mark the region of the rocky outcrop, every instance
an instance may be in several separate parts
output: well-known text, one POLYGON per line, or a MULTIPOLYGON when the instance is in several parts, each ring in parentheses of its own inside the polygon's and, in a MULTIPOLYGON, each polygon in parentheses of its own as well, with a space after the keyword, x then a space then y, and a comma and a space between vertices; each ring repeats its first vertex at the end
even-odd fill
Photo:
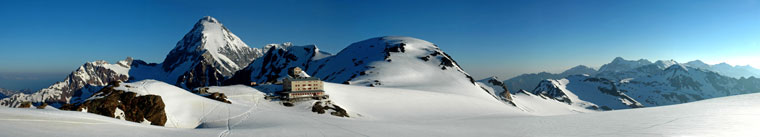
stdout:
POLYGON ((212 92, 212 93, 205 95, 204 96, 204 97, 214 100, 227 103, 230 104, 232 103, 227 99, 227 97, 224 93, 212 92))
POLYGON ((161 97, 156 95, 145 95, 139 96, 135 93, 131 92, 127 92, 120 90, 115 90, 114 87, 118 87, 118 84, 108 86, 95 93, 95 95, 87 100, 80 104, 67 104, 61 107, 62 110, 80 111, 102 115, 119 119, 141 123, 148 122, 152 125, 157 125, 162 126, 166 123, 167 117, 164 109, 165 105, 161 97))
POLYGON ((483 79, 477 81, 478 85, 487 92, 496 98, 504 102, 506 102, 514 105, 513 98, 512 100, 512 95, 506 85, 502 82, 497 79, 499 78, 494 76, 489 78, 483 79))
POLYGON ((214 100, 231 104, 231 103, 227 98, 227 97, 224 93, 214 92, 208 92, 209 87, 205 87, 201 88, 197 88, 191 92, 200 96, 201 96, 214 100))
POLYGON ((348 112, 344 109, 334 104, 330 101, 329 100, 327 101, 316 101, 312 107, 312 112, 314 112, 320 114, 324 114, 328 112, 332 115, 334 116, 341 117, 349 117, 348 112))

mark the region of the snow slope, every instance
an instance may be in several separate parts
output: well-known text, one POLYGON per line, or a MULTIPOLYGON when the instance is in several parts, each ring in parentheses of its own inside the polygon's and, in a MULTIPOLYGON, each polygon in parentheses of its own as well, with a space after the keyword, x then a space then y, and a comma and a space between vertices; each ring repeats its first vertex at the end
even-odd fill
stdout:
MULTIPOLYGON (((379 100, 366 100, 375 95, 380 95, 384 92, 358 90, 368 93, 353 94, 365 100, 340 100, 341 93, 335 92, 329 93, 337 97, 333 99, 339 104, 353 103, 357 105, 344 105, 363 115, 350 118, 343 118, 309 112, 301 105, 286 107, 258 98, 261 94, 255 93, 255 89, 243 86, 213 87, 212 89, 226 92, 234 103, 248 105, 250 111, 238 116, 227 112, 236 108, 220 109, 211 113, 228 115, 232 119, 223 121, 221 126, 201 126, 196 129, 179 129, 138 124, 81 112, 31 109, 0 109, 0 130, 0 136, 181 136, 189 137, 204 136, 535 136, 539 137, 568 136, 574 137, 601 136, 629 136, 636 137, 659 136, 756 136, 760 134, 755 128, 760 126, 760 110, 754 108, 760 107, 760 94, 750 94, 719 98, 669 106, 553 116, 533 116, 510 112, 497 111, 476 115, 472 112, 448 110, 445 109, 460 109, 470 105, 453 103, 440 105, 456 105, 444 109, 440 108, 422 109, 410 100, 403 99, 398 102, 379 100), (397 105, 410 102, 411 108, 397 107, 385 109, 381 106, 374 110, 356 109, 386 103, 397 105), (403 112, 395 114, 398 109, 403 112)), ((345 85, 327 84, 328 89, 344 88, 348 90, 367 89, 384 89, 345 85)), ((392 92, 382 96, 404 97, 392 92)), ((447 97, 447 99, 467 99, 463 97, 447 97)), ((439 96, 420 93, 416 96, 439 96)), ((490 110, 485 108, 463 108, 478 110, 490 110)))
POLYGON ((114 89, 137 93, 137 95, 160 95, 164 103, 167 118, 166 127, 187 128, 194 128, 207 121, 218 119, 221 114, 215 113, 211 113, 225 108, 230 114, 242 114, 246 107, 239 105, 232 105, 220 102, 199 96, 180 88, 163 82, 152 80, 144 80, 138 82, 122 84, 114 89))
POLYGON ((556 115, 575 114, 579 113, 596 112, 579 105, 570 105, 564 102, 559 101, 543 95, 537 95, 533 94, 528 91, 524 90, 520 90, 512 96, 514 104, 516 104, 516 107, 526 112, 536 115, 556 115))
POLYGON ((461 69, 456 62, 436 45, 430 42, 410 37, 394 36, 381 37, 373 38, 358 42, 352 44, 333 56, 316 61, 305 70, 315 77, 319 77, 326 81, 337 83, 347 83, 352 85, 356 85, 410 89, 464 95, 498 102, 500 102, 475 83, 474 79, 461 69))

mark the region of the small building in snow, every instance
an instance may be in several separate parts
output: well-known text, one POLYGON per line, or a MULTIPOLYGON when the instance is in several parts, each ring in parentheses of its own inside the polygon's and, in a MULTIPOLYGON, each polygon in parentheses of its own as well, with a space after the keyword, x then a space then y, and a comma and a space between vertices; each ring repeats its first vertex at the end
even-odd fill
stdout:
POLYGON ((302 74, 302 70, 298 67, 294 67, 289 70, 289 76, 282 80, 283 90, 284 91, 280 93, 289 99, 324 97, 325 95, 323 88, 324 84, 319 78, 312 77, 308 77, 306 74, 302 74))

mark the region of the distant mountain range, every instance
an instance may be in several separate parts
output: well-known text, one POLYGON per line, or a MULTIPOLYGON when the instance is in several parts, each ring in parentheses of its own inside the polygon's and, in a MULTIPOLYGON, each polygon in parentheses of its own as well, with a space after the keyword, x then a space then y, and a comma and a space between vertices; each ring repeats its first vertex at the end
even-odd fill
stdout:
POLYGON ((760 92, 760 81, 753 72, 759 70, 747 66, 707 65, 698 60, 687 63, 681 63, 671 60, 660 60, 653 63, 645 59, 633 60, 628 60, 618 57, 610 63, 604 65, 597 71, 583 66, 579 66, 559 74, 543 73, 522 75, 503 81, 507 85, 512 85, 510 91, 521 89, 530 90, 531 94, 543 95, 568 104, 603 110, 632 108, 667 105, 689 102, 711 98, 756 92, 760 92))
POLYGON ((4 98, 10 96, 14 94, 23 93, 27 93, 27 94, 35 92, 33 91, 28 89, 18 90, 13 90, 0 88, 0 98, 4 98))

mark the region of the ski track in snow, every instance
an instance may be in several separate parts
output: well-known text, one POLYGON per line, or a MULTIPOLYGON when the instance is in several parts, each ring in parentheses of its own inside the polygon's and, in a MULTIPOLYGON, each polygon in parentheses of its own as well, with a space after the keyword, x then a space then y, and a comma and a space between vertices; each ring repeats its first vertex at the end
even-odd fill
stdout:
MULTIPOLYGON (((254 105, 251 106, 246 112, 241 114, 234 117, 229 117, 230 110, 228 105, 227 113, 228 115, 227 121, 227 125, 225 130, 220 132, 218 136, 219 137, 224 137, 229 135, 232 134, 231 130, 233 128, 241 123, 247 119, 249 119, 251 115, 253 115, 255 108, 256 110, 259 106, 260 101, 261 103, 261 99, 256 98, 255 96, 251 96, 251 97, 254 101, 254 105), (239 117, 242 116, 246 116, 234 124, 232 125, 229 124, 229 120, 233 118, 239 117)), ((256 117, 252 117, 254 118, 251 118, 251 122, 254 121, 256 117)), ((238 97, 236 96, 228 96, 228 98, 234 97, 238 97)), ((244 95, 237 95, 240 96, 246 96, 244 95)), ((209 113, 205 114, 208 115, 208 114, 209 113)), ((218 103, 217 106, 219 105, 218 103)), ((208 111, 211 112, 213 111, 208 111)))

